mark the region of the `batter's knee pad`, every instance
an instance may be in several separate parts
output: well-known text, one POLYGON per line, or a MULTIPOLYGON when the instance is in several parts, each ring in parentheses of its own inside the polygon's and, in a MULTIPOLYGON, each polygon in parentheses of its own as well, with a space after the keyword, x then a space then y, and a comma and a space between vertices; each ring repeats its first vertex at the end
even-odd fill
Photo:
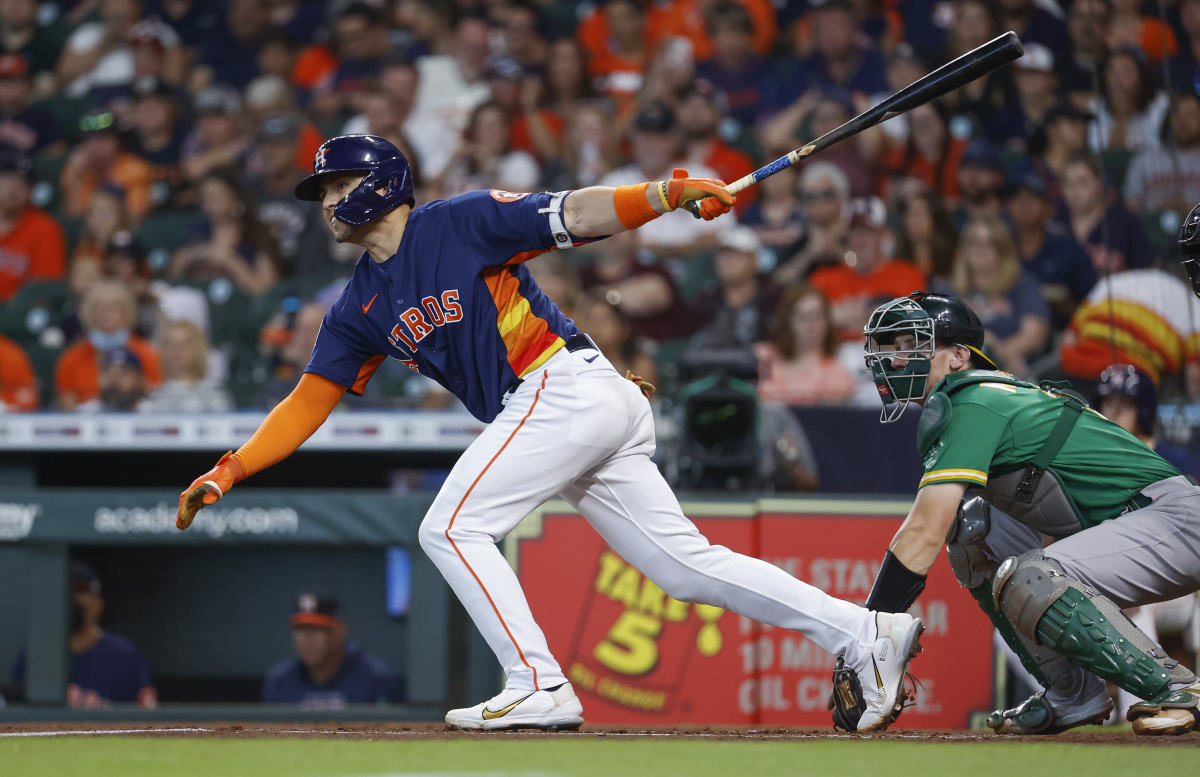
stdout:
POLYGON ((1046 557, 1041 549, 1004 560, 998 569, 993 584, 993 603, 1017 630, 1036 644, 1048 647, 1079 665, 1144 699, 1160 693, 1168 684, 1175 665, 1152 641, 1132 624, 1112 601, 1068 575, 1057 561, 1046 557))
POLYGON ((976 496, 962 500, 947 540, 947 553, 949 562, 957 580, 966 588, 973 589, 993 579, 997 564, 987 556, 985 542, 991 527, 991 506, 980 497, 976 496))

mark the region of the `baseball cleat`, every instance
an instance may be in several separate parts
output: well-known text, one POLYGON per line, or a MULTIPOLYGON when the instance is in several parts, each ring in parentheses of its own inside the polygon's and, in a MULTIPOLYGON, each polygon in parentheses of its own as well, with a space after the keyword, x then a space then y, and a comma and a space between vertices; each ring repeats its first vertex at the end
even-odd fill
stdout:
POLYGON ((1071 699, 1059 700, 1048 697, 1046 690, 1035 694, 1016 707, 1010 709, 992 711, 985 723, 997 734, 1028 735, 1055 734, 1077 726, 1103 723, 1111 714, 1113 703, 1104 681, 1088 672, 1079 690, 1071 699))
POLYGON ((582 706, 569 683, 563 683, 553 688, 533 691, 526 690, 506 689, 493 698, 472 707, 450 710, 445 717, 445 722, 451 729, 470 730, 498 730, 522 728, 533 728, 557 730, 575 730, 583 723, 582 706))
MULTIPOLYGON (((898 717, 908 696, 902 689, 908 664, 913 657, 922 650, 919 639, 925 628, 921 620, 904 613, 894 614, 879 612, 875 614, 877 634, 873 647, 861 666, 853 667, 854 676, 861 688, 863 703, 860 715, 852 730, 859 733, 883 730, 898 717)), ((844 667, 844 660, 839 656, 839 668, 844 667)), ((840 692, 835 682, 835 693, 840 692)))
POLYGON ((1167 690, 1149 700, 1136 703, 1129 708, 1126 717, 1131 722, 1134 733, 1142 735, 1177 735, 1200 730, 1200 685, 1176 690, 1167 690))

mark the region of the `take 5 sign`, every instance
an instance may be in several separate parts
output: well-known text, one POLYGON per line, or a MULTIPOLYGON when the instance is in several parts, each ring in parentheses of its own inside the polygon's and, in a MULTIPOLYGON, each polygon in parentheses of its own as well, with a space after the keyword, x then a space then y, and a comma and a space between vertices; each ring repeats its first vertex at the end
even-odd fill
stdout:
MULTIPOLYGON (((832 724, 827 708, 834 658, 797 632, 767 626, 715 607, 676 601, 606 546, 585 520, 564 504, 554 503, 527 518, 509 538, 507 550, 551 647, 584 704, 588 722, 620 724, 760 724, 822 727, 832 724)), ((685 510, 709 541, 766 560, 837 597, 860 603, 867 597, 882 556, 908 505, 902 503, 819 500, 770 500, 757 504, 684 504, 685 510)), ((959 728, 967 726, 972 713, 992 708, 992 626, 968 592, 958 585, 945 561, 939 559, 913 612, 925 620, 924 651, 909 667, 920 683, 915 706, 904 711, 897 725, 909 728, 959 728)))

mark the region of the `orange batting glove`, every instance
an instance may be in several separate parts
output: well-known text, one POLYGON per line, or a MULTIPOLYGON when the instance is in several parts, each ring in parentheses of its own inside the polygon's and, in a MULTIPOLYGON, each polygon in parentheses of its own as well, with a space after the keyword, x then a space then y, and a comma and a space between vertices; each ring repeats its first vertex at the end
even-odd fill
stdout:
POLYGON ((178 529, 185 530, 191 525, 197 512, 205 506, 215 503, 237 482, 245 477, 245 472, 240 462, 234 457, 233 452, 229 450, 212 469, 199 477, 180 495, 176 523, 178 529))
POLYGON ((672 211, 691 202, 697 202, 700 217, 706 220, 710 220, 729 211, 737 199, 725 189, 725 184, 719 180, 704 178, 689 178, 686 169, 675 168, 671 179, 658 182, 657 187, 662 202, 668 211, 672 211))

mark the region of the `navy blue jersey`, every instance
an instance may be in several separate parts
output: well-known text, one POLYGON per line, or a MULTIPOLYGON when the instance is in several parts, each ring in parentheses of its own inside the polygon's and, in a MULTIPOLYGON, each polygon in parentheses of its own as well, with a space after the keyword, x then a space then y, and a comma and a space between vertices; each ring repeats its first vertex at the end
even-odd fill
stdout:
MULTIPOLYGON (((82 653, 69 655, 69 683, 85 694, 93 694, 103 700, 112 703, 140 703, 143 692, 154 690, 148 664, 138 648, 127 639, 106 631, 95 645, 82 653)), ((26 663, 25 655, 23 650, 18 656, 12 671, 12 680, 19 686, 25 683, 26 663)))
POLYGON ((326 313, 306 372, 323 376, 359 395, 381 362, 389 356, 432 379, 457 396, 474 416, 488 423, 501 411, 504 393, 551 357, 577 329, 540 290, 522 263, 556 246, 550 218, 557 219, 560 209, 551 207, 551 193, 515 194, 494 190, 470 192, 450 199, 428 203, 411 212, 397 252, 379 264, 366 253, 359 258, 348 285, 326 313))
POLYGON ((265 678, 262 695, 263 703, 284 703, 336 708, 355 703, 400 702, 403 697, 401 682, 381 659, 364 652, 353 643, 349 643, 336 673, 324 685, 317 685, 297 658, 287 659, 272 667, 265 678))

